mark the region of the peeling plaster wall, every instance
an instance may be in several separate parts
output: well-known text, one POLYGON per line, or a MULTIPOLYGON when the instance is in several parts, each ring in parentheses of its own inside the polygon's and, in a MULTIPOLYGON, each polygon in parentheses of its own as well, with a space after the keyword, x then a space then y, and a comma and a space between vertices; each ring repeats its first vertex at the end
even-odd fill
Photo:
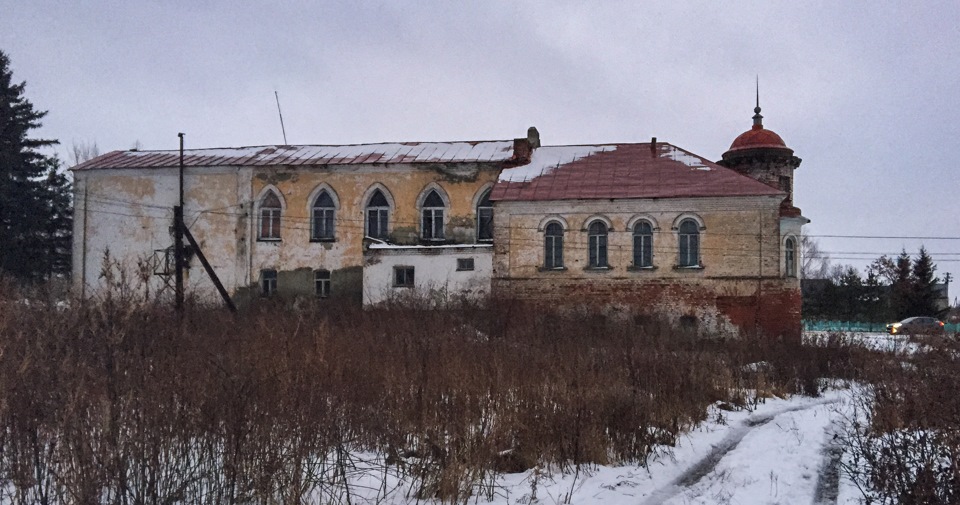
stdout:
MULTIPOLYGON (((82 296, 94 296, 104 288, 105 257, 108 250, 115 274, 122 270, 128 286, 152 295, 171 290, 161 277, 153 274, 159 267, 155 252, 173 246, 173 206, 178 203, 178 169, 123 170, 109 169, 76 172, 75 198, 78 204, 75 208, 74 271, 74 286, 82 296)), ((185 172, 185 222, 228 291, 235 289, 244 276, 236 268, 239 243, 245 235, 247 216, 236 204, 237 187, 244 185, 238 170, 230 168, 188 168, 185 172)), ((192 257, 186 276, 186 286, 189 292, 205 297, 214 297, 216 292, 198 259, 192 257)))
POLYGON ((492 247, 466 247, 460 248, 371 249, 367 252, 363 272, 363 306, 381 303, 388 300, 409 297, 440 302, 461 297, 476 299, 489 295, 492 272, 492 247), (394 287, 394 269, 398 266, 414 267, 414 283, 412 287, 394 287), (474 270, 457 271, 460 258, 473 258, 474 270))
MULTIPOLYGON (((476 226, 475 205, 480 193, 493 185, 499 173, 499 164, 466 163, 427 165, 363 165, 308 167, 188 167, 185 172, 185 221, 227 290, 245 297, 259 290, 260 272, 265 269, 277 269, 279 294, 302 295, 313 294, 313 270, 331 270, 331 296, 361 300, 365 198, 373 185, 385 188, 393 204, 390 217, 391 240, 410 245, 419 242, 419 209, 416 204, 423 190, 432 184, 441 189, 448 204, 444 214, 446 243, 475 243, 476 226), (338 204, 334 242, 310 242, 310 196, 321 183, 334 190, 338 204), (268 184, 280 191, 284 202, 281 242, 257 240, 256 198, 268 184)), ((152 275, 155 252, 172 246, 173 207, 178 201, 178 169, 160 169, 101 169, 75 172, 74 285, 81 296, 93 296, 103 289, 103 261, 106 250, 134 284, 139 272, 147 272, 145 289, 152 295, 170 289, 161 277, 152 275)), ((216 292, 198 260, 193 257, 187 275, 187 292, 216 300, 216 292)))
MULTIPOLYGON (((254 241, 252 245, 251 278, 255 283, 262 269, 293 270, 305 268, 330 270, 335 279, 339 270, 362 266, 366 200, 372 187, 384 187, 392 204, 389 226, 391 241, 402 244, 419 243, 420 215, 417 201, 424 189, 433 183, 441 188, 449 203, 444 216, 446 243, 474 243, 476 234, 475 203, 479 193, 492 185, 499 173, 499 164, 467 164, 418 166, 402 165, 357 165, 330 167, 271 167, 257 168, 253 176, 248 200, 253 200, 270 184, 282 194, 284 209, 281 241, 254 241), (310 198, 321 183, 333 190, 339 203, 335 225, 335 240, 331 242, 310 242, 310 198)), ((356 280, 345 281, 341 284, 332 283, 331 295, 361 299, 362 284, 356 280)), ((285 290, 278 281, 278 289, 281 293, 285 290)), ((257 230, 253 227, 251 233, 254 238, 257 230)))

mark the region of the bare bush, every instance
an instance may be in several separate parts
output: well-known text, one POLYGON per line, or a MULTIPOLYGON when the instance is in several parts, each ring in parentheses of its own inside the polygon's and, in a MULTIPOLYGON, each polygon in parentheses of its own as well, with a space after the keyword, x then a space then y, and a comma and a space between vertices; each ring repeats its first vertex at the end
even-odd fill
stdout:
MULTIPOLYGON (((16 503, 352 503, 360 471, 385 486, 390 474, 414 497, 455 501, 495 492, 496 475, 546 465, 564 470, 592 464, 641 463, 672 445, 680 434, 704 420, 707 406, 718 401, 743 404, 765 393, 818 392, 815 379, 827 374, 850 375, 856 357, 836 342, 811 347, 775 341, 704 339, 644 319, 588 317, 532 308, 513 300, 463 304, 454 311, 392 306, 369 311, 335 302, 290 306, 269 299, 236 315, 194 304, 179 314, 153 302, 114 296, 92 303, 59 306, 0 300, 0 480, 0 499, 16 503), (772 368, 747 370, 744 365, 766 360, 772 368)), ((361 490, 382 498, 393 489, 361 490)))
POLYGON ((956 394, 960 384, 960 345, 953 339, 942 338, 929 341, 934 345, 923 346, 912 355, 890 357, 865 368, 867 385, 855 398, 855 414, 849 421, 841 442, 848 454, 847 472, 860 489, 869 504, 952 504, 960 502, 960 401, 956 394))

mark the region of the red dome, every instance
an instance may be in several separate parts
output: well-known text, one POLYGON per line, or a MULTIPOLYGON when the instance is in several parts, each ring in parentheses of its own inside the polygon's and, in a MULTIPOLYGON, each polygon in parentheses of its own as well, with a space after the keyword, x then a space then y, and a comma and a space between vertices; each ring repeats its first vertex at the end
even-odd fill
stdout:
POLYGON ((787 148, 786 144, 778 134, 759 125, 755 124, 751 129, 743 133, 736 138, 731 145, 729 151, 763 148, 787 148))

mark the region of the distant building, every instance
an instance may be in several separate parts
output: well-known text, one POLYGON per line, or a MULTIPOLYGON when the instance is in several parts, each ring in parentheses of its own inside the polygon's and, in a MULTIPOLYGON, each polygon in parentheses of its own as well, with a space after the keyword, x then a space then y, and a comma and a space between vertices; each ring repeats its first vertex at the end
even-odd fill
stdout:
MULTIPOLYGON (((442 301, 463 297, 508 296, 570 306, 582 306, 693 321, 710 331, 800 335, 799 243, 805 219, 793 204, 793 175, 800 162, 775 132, 765 130, 757 107, 753 128, 739 136, 716 163, 665 142, 579 146, 541 146, 538 132, 532 127, 525 138, 498 141, 390 143, 341 146, 274 146, 185 150, 185 221, 230 294, 241 299, 264 295, 346 298, 369 304, 415 296, 442 301)), ((75 167, 74 282, 84 297, 104 288, 101 273, 107 250, 115 264, 148 280, 152 294, 169 290, 172 210, 178 199, 178 151, 114 151, 75 167)), ((213 287, 193 258, 187 288, 196 293, 212 293, 213 287)))

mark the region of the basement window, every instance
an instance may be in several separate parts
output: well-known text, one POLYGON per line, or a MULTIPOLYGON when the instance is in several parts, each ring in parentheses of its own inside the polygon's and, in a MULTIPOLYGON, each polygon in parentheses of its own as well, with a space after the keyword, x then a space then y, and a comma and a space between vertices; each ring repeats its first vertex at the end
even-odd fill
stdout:
POLYGON ((401 287, 410 288, 414 287, 414 267, 410 266, 394 266, 394 280, 393 287, 401 287))
POLYGON ((315 292, 317 297, 322 298, 326 298, 330 296, 331 278, 331 272, 328 270, 321 270, 315 270, 315 292))
POLYGON ((277 271, 272 269, 266 269, 260 271, 261 283, 261 295, 267 297, 274 295, 277 290, 277 271))
POLYGON ((457 258, 457 271, 473 271, 475 266, 474 262, 474 258, 457 258))

